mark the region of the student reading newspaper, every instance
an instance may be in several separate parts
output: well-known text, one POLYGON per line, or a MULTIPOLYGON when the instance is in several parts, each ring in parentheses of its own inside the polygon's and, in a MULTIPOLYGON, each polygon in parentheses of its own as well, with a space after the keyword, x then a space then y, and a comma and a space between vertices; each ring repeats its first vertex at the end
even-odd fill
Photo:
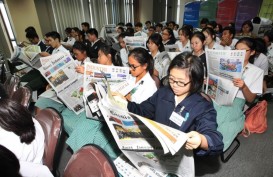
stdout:
POLYGON ((187 53, 184 53, 177 55, 171 63, 168 71, 169 75, 169 84, 171 85, 159 89, 153 96, 140 104, 129 101, 127 107, 129 111, 156 121, 163 124, 177 129, 187 133, 188 139, 185 147, 190 150, 194 149, 195 153, 198 155, 216 154, 221 153, 223 149, 222 136, 217 130, 216 116, 216 112, 211 102, 207 101, 200 93, 203 82, 204 71, 203 66, 199 58, 187 53))

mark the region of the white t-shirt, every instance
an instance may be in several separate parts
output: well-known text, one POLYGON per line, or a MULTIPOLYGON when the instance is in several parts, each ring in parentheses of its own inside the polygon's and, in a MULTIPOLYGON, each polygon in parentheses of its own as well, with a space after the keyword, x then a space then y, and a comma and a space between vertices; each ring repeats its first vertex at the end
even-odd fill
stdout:
POLYGON ((235 49, 235 46, 238 41, 238 39, 232 39, 232 41, 231 45, 227 46, 224 46, 224 50, 231 50, 235 49))
POLYGON ((76 40, 76 39, 72 37, 68 37, 68 38, 67 42, 61 42, 61 44, 66 45, 73 46, 76 40))
POLYGON ((134 33, 134 36, 138 36, 147 37, 147 34, 146 33, 142 31, 137 31, 139 32, 134 33))
POLYGON ((258 67, 264 71, 264 75, 268 75, 268 61, 267 56, 262 53, 260 53, 258 57, 255 57, 254 61, 254 65, 258 67))
POLYGON ((120 51, 120 55, 122 62, 123 66, 126 67, 128 62, 128 54, 126 49, 124 48, 123 47, 120 51))
POLYGON ((187 44, 184 46, 183 46, 181 41, 176 41, 175 45, 176 44, 177 44, 179 48, 179 51, 182 52, 188 51, 191 52, 192 50, 190 43, 190 40, 188 40, 187 44))
POLYGON ((67 54, 70 54, 70 52, 65 48, 61 45, 57 48, 55 48, 52 52, 52 54, 55 54, 59 52, 63 52, 67 54))
MULTIPOLYGON (((212 49, 215 50, 224 50, 224 47, 217 42, 215 41, 213 46, 212 49)), ((208 48, 208 45, 205 45, 205 50, 209 49, 208 48)))
MULTIPOLYGON (((135 91, 133 91, 134 93, 133 94, 131 90, 131 101, 139 104, 140 103, 146 100, 150 97, 157 91, 157 87, 155 82, 150 75, 148 71, 143 78, 138 81, 133 89, 135 91)), ((134 77, 132 77, 133 80, 137 79, 134 77)))
MULTIPOLYGON (((263 79, 264 75, 263 70, 252 64, 249 63, 245 66, 242 78, 247 86, 248 86, 249 90, 253 93, 260 94, 262 93, 263 83, 263 79)), ((236 97, 240 98, 245 99, 245 98, 242 91, 240 90, 239 90, 236 96, 236 97)))
POLYGON ((14 133, 10 131, 7 131, 2 128, 0 128, 0 144, 4 146, 15 154, 19 161, 23 161, 37 163, 42 164, 42 159, 44 152, 44 139, 45 139, 43 130, 41 126, 38 122, 37 120, 33 119, 35 127, 36 133, 35 139, 29 144, 23 143, 20 142, 20 137, 14 133))

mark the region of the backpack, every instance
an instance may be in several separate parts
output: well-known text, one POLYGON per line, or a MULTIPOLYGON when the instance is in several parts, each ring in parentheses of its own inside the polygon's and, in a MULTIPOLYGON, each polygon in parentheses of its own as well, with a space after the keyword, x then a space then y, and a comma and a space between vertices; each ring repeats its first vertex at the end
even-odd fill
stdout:
POLYGON ((267 112, 267 103, 264 99, 263 101, 258 102, 255 106, 250 109, 247 110, 245 114, 246 116, 246 118, 243 131, 242 134, 246 137, 247 137, 251 134, 249 133, 262 133, 266 131, 267 127, 267 120, 266 116, 267 112))

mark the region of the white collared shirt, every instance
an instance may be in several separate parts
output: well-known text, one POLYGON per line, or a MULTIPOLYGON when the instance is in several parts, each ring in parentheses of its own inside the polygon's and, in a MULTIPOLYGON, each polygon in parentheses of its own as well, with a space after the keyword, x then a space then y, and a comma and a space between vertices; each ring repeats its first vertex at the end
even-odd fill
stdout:
MULTIPOLYGON (((215 40, 213 46, 211 49, 216 50, 224 50, 224 47, 217 42, 215 40)), ((205 50, 209 49, 207 44, 206 46, 205 44, 205 50)))
POLYGON ((188 51, 191 52, 192 50, 190 42, 190 40, 188 40, 186 45, 184 46, 183 46, 181 41, 180 40, 175 43, 176 44, 177 44, 179 48, 179 51, 182 52, 188 51))
POLYGON ((61 45, 59 47, 54 49, 52 53, 53 54, 55 54, 59 52, 63 52, 67 54, 70 54, 70 52, 65 48, 61 45))

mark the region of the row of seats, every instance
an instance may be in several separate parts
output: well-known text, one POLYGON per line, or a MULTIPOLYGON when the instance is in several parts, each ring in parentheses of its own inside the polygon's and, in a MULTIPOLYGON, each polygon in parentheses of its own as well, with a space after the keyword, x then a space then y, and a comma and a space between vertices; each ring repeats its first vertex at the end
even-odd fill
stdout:
MULTIPOLYGON (((115 166, 110 158, 106 152, 98 146, 89 144, 83 147, 77 152, 73 154, 66 167, 64 171, 64 177, 91 176, 97 176, 112 177, 119 176, 115 166)), ((40 124, 44 132, 45 138, 45 147, 43 159, 43 164, 47 166, 54 176, 60 176, 58 169, 58 166, 60 161, 60 157, 62 153, 64 142, 64 138, 63 119, 61 115, 58 111, 53 108, 47 108, 40 111, 35 117, 40 124)), ((10 98, 21 103, 24 107, 28 108, 31 98, 31 90, 26 87, 20 87, 20 78, 17 76, 10 76, 4 84, 4 88, 5 88, 10 98)))

